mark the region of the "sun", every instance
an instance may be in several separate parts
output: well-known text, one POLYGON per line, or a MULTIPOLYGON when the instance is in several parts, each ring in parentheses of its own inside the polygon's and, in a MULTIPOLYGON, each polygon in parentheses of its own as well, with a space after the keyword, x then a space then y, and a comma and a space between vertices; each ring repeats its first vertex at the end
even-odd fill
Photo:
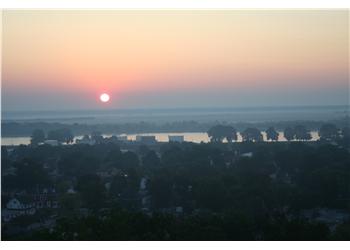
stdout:
POLYGON ((104 93, 100 95, 100 99, 102 103, 103 101, 105 103, 109 101, 110 100, 110 96, 106 93, 104 93))

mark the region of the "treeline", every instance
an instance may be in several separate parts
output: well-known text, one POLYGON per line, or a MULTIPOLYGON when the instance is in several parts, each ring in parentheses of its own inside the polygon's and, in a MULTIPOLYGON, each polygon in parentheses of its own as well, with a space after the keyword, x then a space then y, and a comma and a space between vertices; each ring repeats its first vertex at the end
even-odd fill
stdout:
POLYGON ((66 128, 61 128, 63 129, 49 130, 46 136, 44 131, 40 129, 36 129, 32 132, 31 139, 31 144, 34 145, 38 145, 39 143, 43 143, 46 140, 55 140, 61 143, 63 143, 63 142, 68 144, 73 142, 74 140, 74 136, 70 130, 66 128))
POLYGON ((160 214, 156 214, 151 217, 141 213, 127 211, 125 210, 115 209, 109 214, 102 216, 90 216, 86 218, 74 219, 65 219, 59 220, 55 229, 51 231, 47 230, 40 231, 28 237, 22 236, 12 239, 16 240, 127 240, 197 240, 201 241, 214 240, 323 240, 349 240, 349 233, 350 223, 344 223, 337 227, 332 235, 325 224, 309 222, 301 219, 288 219, 284 216, 276 215, 272 217, 258 218, 252 219, 243 214, 235 212, 228 212, 222 215, 196 216, 181 218, 172 215, 160 214))
MULTIPOLYGON (((227 125, 215 125, 209 129, 207 133, 210 138, 211 142, 221 142, 224 140, 231 142, 238 141, 238 131, 233 126, 227 125)), ((330 123, 324 123, 318 130, 319 138, 323 140, 333 141, 342 138, 349 141, 350 135, 350 127, 345 127, 341 129, 337 128, 334 124, 330 123)), ((311 132, 303 125, 299 124, 293 127, 286 127, 283 132, 285 139, 289 141, 297 140, 298 141, 307 141, 312 139, 311 132)), ((264 140, 262 132, 258 128, 254 127, 248 127, 240 132, 243 141, 259 142, 264 140)), ((279 141, 279 134, 274 127, 269 127, 265 132, 267 141, 279 141)))
POLYGON ((293 127, 299 124, 303 124, 308 130, 317 130, 325 123, 332 123, 341 128, 349 125, 349 117, 345 117, 342 119, 326 122, 316 121, 294 121, 266 122, 248 123, 244 122, 232 123, 226 123, 221 121, 211 122, 184 121, 164 123, 152 123, 148 122, 128 123, 102 124, 89 124, 73 123, 75 124, 40 122, 2 122, 2 137, 30 136, 35 129, 40 129, 47 133, 51 130, 64 129, 70 129, 74 135, 80 135, 89 134, 93 131, 99 131, 105 134, 137 133, 184 132, 207 132, 212 127, 219 124, 229 125, 233 126, 239 130, 242 130, 249 127, 255 127, 261 130, 264 130, 273 126, 277 130, 282 130, 288 127, 293 127))
MULTIPOLYGON (((31 145, 37 145, 47 140, 55 140, 61 143, 66 143, 68 144, 74 142, 74 137, 72 131, 66 128, 51 130, 46 134, 42 129, 36 129, 32 132, 31 139, 31 145)), ((233 126, 227 125, 215 125, 208 130, 207 133, 211 142, 222 142, 225 140, 228 142, 238 141, 238 131, 233 126)), ((341 129, 337 128, 334 124, 326 123, 319 128, 318 133, 321 140, 334 141, 340 139, 345 139, 344 141, 350 141, 350 127, 345 127, 341 129)), ((308 141, 312 139, 311 133, 304 125, 297 125, 294 127, 286 127, 283 132, 284 138, 289 141, 308 141)), ((264 141, 262 131, 254 127, 248 127, 240 132, 243 141, 258 142, 264 141)), ((270 141, 277 141, 281 140, 279 132, 273 127, 269 127, 265 132, 266 136, 265 140, 270 141)), ((104 143, 104 139, 100 131, 93 131, 91 135, 86 135, 83 137, 91 138, 97 143, 104 143)), ((118 143, 118 138, 115 136, 115 142, 118 143)))

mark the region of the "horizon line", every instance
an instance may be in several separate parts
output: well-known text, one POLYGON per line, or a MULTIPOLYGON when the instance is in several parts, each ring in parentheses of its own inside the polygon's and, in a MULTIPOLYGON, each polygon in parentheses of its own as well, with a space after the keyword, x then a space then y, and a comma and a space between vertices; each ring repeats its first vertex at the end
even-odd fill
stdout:
POLYGON ((167 111, 184 110, 182 111, 189 110, 209 110, 207 109, 216 110, 221 110, 248 109, 246 110, 253 109, 267 109, 276 108, 280 109, 307 108, 321 108, 323 107, 328 108, 345 107, 350 108, 350 103, 348 104, 337 104, 315 105, 272 105, 260 106, 262 105, 256 106, 217 106, 195 107, 167 107, 161 108, 157 107, 151 108, 153 107, 145 108, 96 108, 88 109, 90 108, 83 109, 85 108, 71 109, 60 109, 52 110, 54 109, 41 110, 37 109, 29 110, 22 110, 18 109, 8 110, 1 109, 1 113, 14 113, 19 112, 17 113, 34 112, 68 112, 91 111, 149 111, 167 111))

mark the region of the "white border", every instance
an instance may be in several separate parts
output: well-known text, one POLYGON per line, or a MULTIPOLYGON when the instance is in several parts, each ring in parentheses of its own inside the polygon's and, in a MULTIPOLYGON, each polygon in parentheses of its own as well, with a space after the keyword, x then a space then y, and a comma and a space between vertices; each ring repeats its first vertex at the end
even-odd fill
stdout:
POLYGON ((214 8, 218 9, 223 8, 350 8, 350 1, 342 0, 126 0, 58 0, 2 0, 0 6, 3 8, 85 8, 102 8, 141 9, 151 9, 174 8, 179 9, 194 8, 198 9, 214 8))
MULTIPOLYGON (((342 0, 282 0, 237 0, 233 1, 225 0, 129 0, 127 1, 117 0, 22 0, 2 0, 0 4, 0 8, 33 8, 37 9, 58 8, 66 8, 93 9, 97 8, 140 9, 167 9, 171 8, 180 9, 211 9, 234 8, 262 8, 266 9, 277 8, 350 8, 350 1, 342 0)), ((45 249, 68 249, 72 248, 91 249, 136 249, 149 250, 160 249, 164 250, 179 249, 198 249, 203 250, 216 248, 221 250, 234 249, 291 250, 310 249, 315 249, 319 250, 326 249, 350 249, 350 242, 0 242, 1 249, 11 249, 15 250, 20 249, 32 250, 45 249)))

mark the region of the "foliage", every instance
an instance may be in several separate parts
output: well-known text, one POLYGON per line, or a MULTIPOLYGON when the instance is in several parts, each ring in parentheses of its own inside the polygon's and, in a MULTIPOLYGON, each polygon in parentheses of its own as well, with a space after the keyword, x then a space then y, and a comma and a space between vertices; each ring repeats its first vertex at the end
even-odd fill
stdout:
POLYGON ((210 138, 212 142, 222 142, 225 138, 228 142, 237 141, 237 133, 235 128, 231 126, 225 125, 217 125, 210 128, 207 133, 210 138))
POLYGON ((276 141, 278 140, 278 135, 279 135, 277 131, 273 128, 275 127, 270 127, 266 130, 267 140, 276 141))
POLYGON ((63 129, 52 130, 48 132, 48 134, 47 139, 52 140, 56 140, 59 142, 72 143, 74 139, 74 136, 70 130, 66 128, 61 128, 63 129))
POLYGON ((326 123, 327 124, 323 124, 319 130, 319 134, 321 139, 329 140, 333 140, 337 138, 339 134, 339 132, 337 128, 334 124, 326 123))
POLYGON ((249 141, 258 142, 263 140, 263 137, 260 131, 256 128, 247 128, 241 133, 243 141, 249 141))
POLYGON ((39 129, 35 129, 32 134, 31 139, 31 144, 34 145, 38 145, 40 143, 44 142, 45 138, 45 134, 43 130, 39 129))

